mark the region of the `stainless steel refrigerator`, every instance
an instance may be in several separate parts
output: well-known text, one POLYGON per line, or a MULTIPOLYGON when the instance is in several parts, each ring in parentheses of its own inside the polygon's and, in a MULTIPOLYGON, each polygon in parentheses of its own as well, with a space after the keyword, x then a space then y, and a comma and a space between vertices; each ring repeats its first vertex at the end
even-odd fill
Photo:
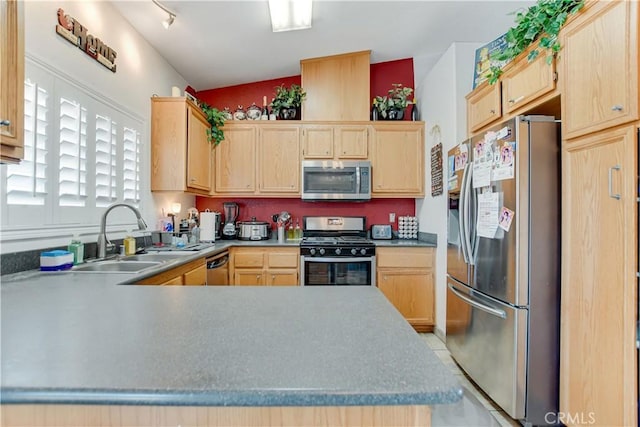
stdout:
POLYGON ((447 273, 447 302, 446 345, 455 360, 477 385, 508 414, 525 425, 544 425, 555 421, 558 410, 559 331, 560 281, 559 125, 551 116, 518 116, 466 141, 449 151, 447 273))

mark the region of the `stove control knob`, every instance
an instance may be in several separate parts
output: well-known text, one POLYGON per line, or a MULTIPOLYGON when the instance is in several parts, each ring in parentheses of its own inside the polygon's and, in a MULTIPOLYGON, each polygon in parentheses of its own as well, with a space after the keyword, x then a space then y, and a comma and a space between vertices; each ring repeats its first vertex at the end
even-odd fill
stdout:
POLYGON ((316 249, 312 248, 311 247, 310 251, 309 251, 311 255, 315 255, 316 253, 316 249))
POLYGON ((340 248, 336 248, 335 250, 335 254, 338 255, 342 254, 341 253, 341 249, 340 248))
POLYGON ((366 249, 364 248, 363 247, 360 251, 360 252, 362 255, 366 255, 366 249))
POLYGON ((319 251, 320 255, 324 255, 325 253, 325 249, 321 248, 319 251))
POLYGON ((351 248, 351 253, 352 255, 356 255, 357 253, 357 251, 354 247, 352 250, 351 248))

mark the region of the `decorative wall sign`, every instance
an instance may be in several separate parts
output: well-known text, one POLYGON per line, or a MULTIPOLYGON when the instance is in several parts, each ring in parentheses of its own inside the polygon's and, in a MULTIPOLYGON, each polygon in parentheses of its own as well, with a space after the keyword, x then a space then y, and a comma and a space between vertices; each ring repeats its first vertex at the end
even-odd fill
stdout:
POLYGON ((88 33, 87 29, 78 21, 74 18, 65 14, 63 9, 59 8, 57 11, 58 23, 56 26, 56 33, 64 38, 101 64, 110 70, 115 73, 116 71, 115 59, 117 55, 117 52, 104 43, 98 38, 88 33))
POLYGON ((439 126, 435 125, 430 131, 431 134, 437 142, 431 149, 431 192, 432 197, 438 196, 443 194, 443 165, 442 152, 441 131, 439 126))

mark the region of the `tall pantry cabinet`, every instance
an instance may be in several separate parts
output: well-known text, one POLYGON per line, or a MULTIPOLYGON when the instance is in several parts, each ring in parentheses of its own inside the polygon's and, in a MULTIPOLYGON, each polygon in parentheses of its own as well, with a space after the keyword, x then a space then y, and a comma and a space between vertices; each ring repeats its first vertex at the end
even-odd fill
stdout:
POLYGON ((563 28, 561 40, 563 47, 560 56, 564 86, 562 94, 562 257, 560 387, 560 412, 574 418, 564 419, 568 425, 592 420, 595 425, 637 425, 638 385, 636 330, 638 303, 638 130, 638 2, 619 1, 615 2, 595 2, 563 28))

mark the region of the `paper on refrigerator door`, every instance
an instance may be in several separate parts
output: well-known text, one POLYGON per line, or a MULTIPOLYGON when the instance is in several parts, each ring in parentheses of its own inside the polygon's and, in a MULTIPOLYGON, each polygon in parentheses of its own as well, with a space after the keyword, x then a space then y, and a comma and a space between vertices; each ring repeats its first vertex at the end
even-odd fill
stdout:
POLYGON ((482 194, 478 194, 478 212, 476 229, 478 237, 494 238, 498 229, 499 209, 499 193, 484 193, 482 194))
POLYGON ((473 162, 473 188, 479 188, 486 187, 491 185, 491 178, 492 168, 491 163, 481 161, 479 162, 473 162))

